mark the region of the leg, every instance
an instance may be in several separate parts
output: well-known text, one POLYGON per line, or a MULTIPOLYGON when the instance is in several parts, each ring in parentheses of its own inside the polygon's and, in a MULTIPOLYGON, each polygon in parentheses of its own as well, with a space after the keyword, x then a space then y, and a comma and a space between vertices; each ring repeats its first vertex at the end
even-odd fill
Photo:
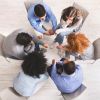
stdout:
POLYGON ((54 41, 55 42, 59 42, 57 43, 62 44, 64 39, 64 36, 66 36, 66 34, 67 33, 63 32, 58 34, 57 35, 54 41))

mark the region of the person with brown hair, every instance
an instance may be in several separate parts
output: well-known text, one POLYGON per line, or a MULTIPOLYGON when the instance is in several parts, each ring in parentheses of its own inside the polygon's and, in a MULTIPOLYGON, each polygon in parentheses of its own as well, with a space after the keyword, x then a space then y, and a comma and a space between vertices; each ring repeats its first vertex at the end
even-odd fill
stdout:
POLYGON ((56 62, 54 58, 52 61, 51 67, 50 65, 47 69, 47 70, 51 78, 57 87, 60 92, 63 93, 72 93, 78 89, 82 84, 83 80, 83 72, 81 66, 74 63, 76 62, 72 61, 68 60, 70 59, 62 58, 60 61, 56 62))
POLYGON ((49 36, 54 34, 57 26, 57 21, 55 16, 51 9, 48 5, 43 2, 41 3, 37 3, 35 4, 34 2, 33 6, 32 4, 28 10, 28 19, 30 23, 34 29, 35 32, 39 39, 42 39, 43 37, 43 35, 49 35, 49 36))
POLYGON ((69 35, 70 33, 74 33, 78 31, 80 28, 82 24, 83 18, 83 17, 79 9, 74 8, 76 7, 71 6, 67 8, 65 8, 62 12, 61 19, 60 20, 60 24, 59 24, 57 29, 56 32, 57 35, 54 41, 54 43, 58 42, 59 44, 59 46, 63 43, 64 37, 65 36, 69 35))
POLYGON ((84 34, 80 33, 76 33, 78 34, 69 34, 67 38, 67 45, 61 47, 60 49, 63 49, 66 53, 67 58, 69 55, 74 55, 76 59, 77 58, 85 60, 92 59, 93 59, 94 55, 94 48, 92 42, 91 44, 89 40, 84 34))

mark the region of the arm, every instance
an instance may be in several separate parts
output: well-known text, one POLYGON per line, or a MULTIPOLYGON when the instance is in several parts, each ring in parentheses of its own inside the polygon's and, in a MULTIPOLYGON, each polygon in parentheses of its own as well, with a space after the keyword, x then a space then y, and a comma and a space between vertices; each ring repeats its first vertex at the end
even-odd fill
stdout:
POLYGON ((57 26, 57 20, 51 9, 51 8, 46 5, 45 6, 46 10, 49 17, 52 23, 53 27, 53 31, 55 31, 57 26))
POLYGON ((52 63, 47 69, 48 72, 51 77, 51 73, 55 63, 55 58, 54 60, 53 58, 52 63))
POLYGON ((34 5, 33 5, 29 8, 28 13, 28 19, 33 28, 37 30, 39 32, 44 33, 46 31, 41 27, 39 26, 39 22, 36 21, 37 17, 34 15, 34 5))
POLYGON ((77 31, 77 29, 81 26, 83 19, 82 15, 81 17, 80 15, 79 21, 77 23, 70 27, 66 28, 61 28, 56 31, 57 35, 58 34, 62 32, 66 32, 71 33, 75 31, 77 31))

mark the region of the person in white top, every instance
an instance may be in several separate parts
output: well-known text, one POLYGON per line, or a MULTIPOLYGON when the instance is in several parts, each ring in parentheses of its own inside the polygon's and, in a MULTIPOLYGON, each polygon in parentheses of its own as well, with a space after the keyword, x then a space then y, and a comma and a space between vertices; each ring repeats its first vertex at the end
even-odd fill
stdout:
POLYGON ((31 53, 27 56, 26 57, 24 61, 21 66, 22 70, 20 72, 14 80, 13 85, 14 90, 19 94, 22 96, 28 97, 33 95, 34 94, 45 84, 47 79, 48 79, 48 75, 46 70, 47 68, 47 60, 44 56, 42 52, 38 52, 36 51, 32 53, 31 53))
POLYGON ((58 42, 59 43, 58 47, 59 49, 59 46, 63 43, 64 37, 64 36, 68 36, 70 33, 74 33, 78 31, 79 31, 80 27, 81 28, 83 20, 83 17, 79 9, 74 8, 76 7, 71 6, 67 8, 66 8, 62 11, 61 20, 60 18, 60 23, 57 28, 56 33, 57 35, 54 41, 54 43, 58 42))

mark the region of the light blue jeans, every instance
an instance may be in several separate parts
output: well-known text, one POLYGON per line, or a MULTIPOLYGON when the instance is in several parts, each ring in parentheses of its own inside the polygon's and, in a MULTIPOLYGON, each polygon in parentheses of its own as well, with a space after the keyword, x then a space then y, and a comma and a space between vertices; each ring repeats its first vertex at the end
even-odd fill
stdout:
POLYGON ((64 39, 64 36, 67 36, 69 34, 66 32, 62 32, 58 34, 57 35, 54 41, 55 42, 59 42, 57 43, 62 44, 64 39))

